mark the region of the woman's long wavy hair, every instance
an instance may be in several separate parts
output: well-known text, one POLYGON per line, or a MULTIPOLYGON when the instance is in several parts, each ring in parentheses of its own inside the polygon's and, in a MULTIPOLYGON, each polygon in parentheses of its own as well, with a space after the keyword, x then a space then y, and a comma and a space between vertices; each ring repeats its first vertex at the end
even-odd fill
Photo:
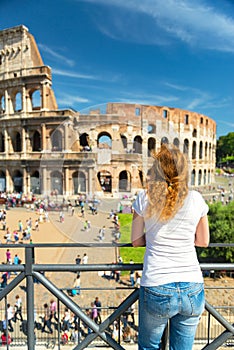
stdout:
POLYGON ((159 221, 164 222, 169 220, 174 217, 178 210, 181 208, 188 193, 188 165, 187 160, 177 147, 165 145, 163 144, 159 152, 152 154, 154 161, 153 165, 148 173, 147 193, 149 200, 149 204, 147 207, 147 217, 156 216, 159 221))

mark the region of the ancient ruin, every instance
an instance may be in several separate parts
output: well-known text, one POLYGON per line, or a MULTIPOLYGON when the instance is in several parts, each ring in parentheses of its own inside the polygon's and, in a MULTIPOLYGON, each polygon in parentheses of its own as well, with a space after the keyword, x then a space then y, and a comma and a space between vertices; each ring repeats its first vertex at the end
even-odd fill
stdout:
POLYGON ((151 106, 134 104, 108 103, 104 112, 100 110, 91 110, 85 115, 71 109, 59 110, 52 87, 51 68, 44 65, 34 38, 25 26, 18 26, 0 31, 0 191, 14 191, 26 193, 45 194, 57 193, 66 196, 70 196, 80 193, 118 196, 124 193, 133 194, 143 186, 147 170, 152 161, 150 154, 152 150, 158 150, 162 143, 173 143, 190 157, 190 185, 195 187, 213 183, 215 166, 216 124, 212 119, 199 113, 163 106, 151 106))

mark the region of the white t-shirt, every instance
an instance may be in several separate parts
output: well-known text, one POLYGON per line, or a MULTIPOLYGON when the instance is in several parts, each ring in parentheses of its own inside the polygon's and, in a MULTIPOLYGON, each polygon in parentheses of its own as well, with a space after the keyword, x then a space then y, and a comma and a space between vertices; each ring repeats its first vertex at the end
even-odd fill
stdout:
POLYGON ((133 204, 133 208, 137 214, 144 217, 146 238, 146 250, 144 258, 144 266, 141 281, 141 286, 154 286, 176 282, 203 282, 202 274, 197 257, 194 244, 196 228, 200 218, 206 215, 208 211, 208 206, 205 202, 200 193, 196 191, 189 191, 187 196, 183 205, 172 219, 167 222, 161 223, 155 217, 145 218, 145 212, 148 201, 146 191, 142 190, 133 204))

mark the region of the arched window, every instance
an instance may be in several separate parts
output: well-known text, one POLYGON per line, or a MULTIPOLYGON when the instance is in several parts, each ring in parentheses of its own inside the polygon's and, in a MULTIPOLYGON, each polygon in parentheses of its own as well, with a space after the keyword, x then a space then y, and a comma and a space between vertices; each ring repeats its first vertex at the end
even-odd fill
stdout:
POLYGON ((98 172, 97 176, 98 178, 99 183, 104 193, 105 192, 112 192, 112 178, 111 173, 105 170, 98 172))
POLYGON ((36 171, 31 175, 30 180, 30 186, 31 192, 35 194, 39 194, 41 193, 40 186, 40 176, 38 171, 36 171))
POLYGON ((86 193, 86 177, 84 172, 80 171, 75 171, 72 177, 73 181, 73 190, 74 194, 82 193, 86 193))
POLYGON ((202 159, 203 157, 203 143, 204 142, 200 141, 199 148, 199 159, 202 159))
POLYGON ((199 170, 198 177, 198 185, 200 186, 202 183, 201 184, 202 180, 202 172, 203 171, 199 170))
POLYGON ((193 141, 192 150, 192 159, 196 159, 196 143, 197 142, 193 141))
POLYGON ((194 169, 191 174, 191 185, 194 186, 195 186, 196 177, 196 173, 195 169, 194 169))
POLYGON ((208 183, 212 182, 211 181, 211 173, 209 169, 208 171, 208 183))
POLYGON ((123 146, 123 148, 127 150, 127 137, 125 135, 121 134, 121 139, 123 146))
POLYGON ((52 151, 62 151, 62 134, 60 130, 56 129, 51 135, 52 151))
POLYGON ((156 146, 156 142, 155 138, 151 137, 148 139, 148 156, 150 156, 152 151, 154 151, 156 146))
POLYGON ((55 171, 51 173, 51 191, 55 192, 60 195, 63 194, 63 179, 62 175, 59 171, 55 171))
POLYGON ((139 175, 141 186, 144 187, 144 178, 142 170, 139 170, 139 175))
POLYGON ((205 146, 205 158, 207 158, 208 152, 208 144, 206 141, 205 146))
POLYGON ((3 134, 1 132, 0 134, 0 152, 5 152, 5 138, 3 134))
POLYGON ((40 109, 41 107, 41 94, 40 90, 35 90, 32 94, 31 98, 32 100, 32 109, 40 109))
POLYGON ((5 95, 1 96, 0 101, 0 113, 5 113, 5 108, 6 110, 5 103, 5 96, 3 96, 5 95))
POLYGON ((110 134, 106 132, 101 132, 98 136, 98 148, 103 149, 111 149, 112 147, 112 139, 110 134))
POLYGON ((188 139, 185 139, 184 142, 183 148, 183 152, 184 154, 188 154, 189 152, 189 143, 188 139))
POLYGON ((198 130, 194 129, 192 135, 193 137, 197 137, 197 131, 198 130))
POLYGON ((84 134, 81 134, 79 138, 80 142, 80 145, 83 151, 89 151, 91 150, 89 142, 89 135, 86 133, 82 133, 84 134))
POLYGON ((125 170, 119 173, 119 191, 122 192, 126 192, 124 191, 128 192, 131 191, 131 177, 129 172, 125 170))
POLYGON ((143 154, 142 153, 142 137, 138 135, 134 138, 133 147, 133 153, 143 154))
POLYGON ((13 177, 14 191, 19 193, 23 192, 23 179, 22 174, 19 170, 14 172, 13 177))
POLYGON ((6 190, 6 176, 4 172, 2 171, 0 171, 0 192, 5 192, 6 190))
POLYGON ((178 138, 174 138, 173 143, 175 146, 179 148, 180 142, 178 138))
POLYGON ((169 141, 167 137, 162 137, 161 141, 161 145, 164 144, 169 144, 169 141))
POLYGON ((32 150, 33 152, 40 151, 41 151, 41 136, 39 132, 37 131, 35 131, 33 135, 32 150))
POLYGON ((22 109, 22 96, 21 92, 18 92, 15 97, 15 111, 21 111, 22 109))
POLYGON ((156 126, 153 124, 149 124, 148 127, 148 133, 151 134, 155 134, 156 132, 156 126))
POLYGON ((15 152, 21 152, 22 150, 22 148, 21 135, 18 131, 15 136, 15 152))
POLYGON ((203 179, 203 184, 206 185, 207 181, 207 172, 208 171, 204 170, 203 179))

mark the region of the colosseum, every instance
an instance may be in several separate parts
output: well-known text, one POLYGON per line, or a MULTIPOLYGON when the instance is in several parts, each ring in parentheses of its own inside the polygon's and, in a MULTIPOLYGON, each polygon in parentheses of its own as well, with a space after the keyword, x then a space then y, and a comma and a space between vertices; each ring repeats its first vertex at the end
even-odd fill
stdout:
POLYGON ((38 48, 34 38, 25 26, 18 26, 0 31, 0 138, 0 191, 42 194, 48 195, 53 192, 66 196, 71 196, 80 193, 119 196, 125 193, 133 194, 143 186, 147 169, 152 162, 151 151, 159 149, 161 143, 173 143, 189 156, 190 164, 190 186, 201 186, 210 184, 214 181, 216 137, 216 123, 211 118, 195 112, 162 106, 154 106, 134 104, 108 103, 105 107, 105 111, 98 109, 83 113, 70 109, 59 110, 52 87, 51 68, 44 65, 38 48))

